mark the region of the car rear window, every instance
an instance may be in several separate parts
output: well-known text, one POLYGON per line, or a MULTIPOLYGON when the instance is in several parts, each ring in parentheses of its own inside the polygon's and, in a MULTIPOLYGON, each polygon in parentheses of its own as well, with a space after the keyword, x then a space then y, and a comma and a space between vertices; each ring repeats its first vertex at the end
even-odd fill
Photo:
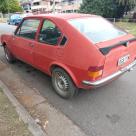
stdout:
POLYGON ((127 34, 126 32, 118 28, 111 23, 105 19, 101 17, 87 17, 83 18, 78 18, 69 20, 69 23, 78 30, 86 37, 92 42, 94 43, 98 43, 113 39, 127 34))

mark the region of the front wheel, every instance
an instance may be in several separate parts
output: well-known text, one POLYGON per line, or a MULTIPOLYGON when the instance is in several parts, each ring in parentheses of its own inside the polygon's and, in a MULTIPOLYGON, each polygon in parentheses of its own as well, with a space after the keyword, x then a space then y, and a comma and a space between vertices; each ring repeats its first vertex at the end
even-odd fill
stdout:
POLYGON ((59 68, 55 68, 52 72, 52 84, 57 94, 63 98, 67 99, 73 97, 75 95, 77 95, 78 91, 78 89, 74 84, 70 77, 63 69, 59 68))
POLYGON ((6 59, 9 63, 13 63, 15 61, 15 57, 14 57, 6 46, 5 45, 4 50, 6 59))

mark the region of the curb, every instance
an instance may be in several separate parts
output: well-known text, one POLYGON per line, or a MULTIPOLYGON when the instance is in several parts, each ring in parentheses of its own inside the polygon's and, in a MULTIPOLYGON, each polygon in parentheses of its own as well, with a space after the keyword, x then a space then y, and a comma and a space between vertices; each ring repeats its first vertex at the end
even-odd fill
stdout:
POLYGON ((15 109, 19 116, 28 127, 28 129, 32 134, 34 136, 47 136, 41 128, 35 121, 31 116, 26 110, 18 101, 12 94, 6 85, 0 80, 0 85, 3 90, 4 93, 8 98, 12 104, 15 108, 15 109))

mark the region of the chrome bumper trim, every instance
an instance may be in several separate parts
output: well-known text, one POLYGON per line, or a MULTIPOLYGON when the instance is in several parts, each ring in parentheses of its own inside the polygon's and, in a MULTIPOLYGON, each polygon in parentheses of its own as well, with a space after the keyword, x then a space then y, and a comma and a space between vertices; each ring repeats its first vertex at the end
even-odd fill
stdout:
POLYGON ((136 60, 132 62, 132 63, 125 67, 113 74, 100 80, 93 82, 83 80, 85 81, 81 82, 85 85, 90 86, 95 88, 98 87, 102 86, 111 81, 117 77, 125 73, 125 72, 133 70, 133 66, 134 68, 136 65, 136 60))

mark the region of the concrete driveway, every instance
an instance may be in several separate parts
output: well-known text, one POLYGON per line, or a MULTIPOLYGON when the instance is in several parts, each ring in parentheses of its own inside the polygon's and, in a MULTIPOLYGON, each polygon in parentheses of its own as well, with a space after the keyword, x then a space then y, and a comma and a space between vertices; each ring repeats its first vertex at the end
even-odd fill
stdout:
MULTIPOLYGON (((50 103, 67 116, 77 125, 89 136, 136 136, 136 69, 133 71, 124 75, 117 80, 113 82, 106 86, 100 88, 87 91, 82 91, 77 97, 70 100, 65 100, 56 95, 52 88, 51 81, 50 77, 35 69, 28 65, 18 61, 18 62, 10 66, 14 72, 15 71, 24 80, 26 84, 38 90, 42 96, 46 97, 50 103)), ((0 59, 5 63, 7 63, 4 57, 3 50, 4 49, 0 48, 0 59)), ((0 33, 1 31, 3 26, 6 28, 3 30, 8 32, 10 30, 6 24, 0 25, 0 33)))

